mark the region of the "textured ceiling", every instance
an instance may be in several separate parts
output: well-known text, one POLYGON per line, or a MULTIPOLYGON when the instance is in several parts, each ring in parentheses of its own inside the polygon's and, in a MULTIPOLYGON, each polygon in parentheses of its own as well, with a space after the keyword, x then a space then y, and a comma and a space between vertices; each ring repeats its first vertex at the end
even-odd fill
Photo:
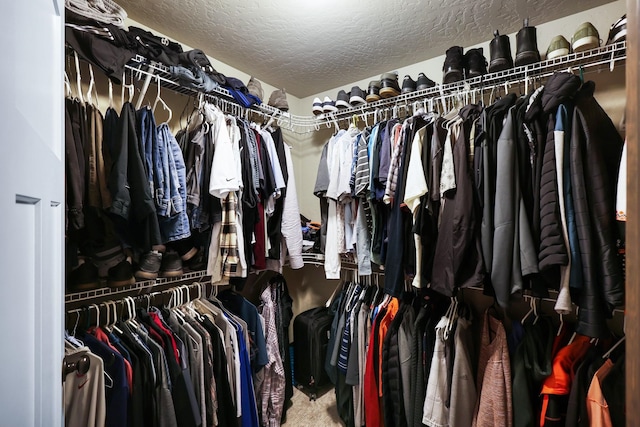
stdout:
POLYGON ((116 0, 128 13, 131 18, 190 46, 200 48, 211 56, 274 86, 286 88, 287 92, 300 98, 441 55, 452 45, 470 46, 491 39, 494 28, 505 34, 517 31, 522 25, 522 17, 530 17, 532 25, 543 23, 606 3, 612 0, 561 1, 557 0, 421 0, 271 0, 267 1, 209 0, 116 0))

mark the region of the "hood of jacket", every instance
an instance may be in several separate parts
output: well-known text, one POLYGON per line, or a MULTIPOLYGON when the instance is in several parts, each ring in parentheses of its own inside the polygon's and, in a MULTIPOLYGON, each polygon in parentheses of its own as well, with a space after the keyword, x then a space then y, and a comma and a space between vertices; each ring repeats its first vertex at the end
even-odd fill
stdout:
POLYGON ((547 82, 541 98, 541 106, 543 111, 548 114, 555 111, 559 105, 568 100, 573 99, 581 85, 581 82, 579 77, 570 73, 566 73, 554 73, 547 82))

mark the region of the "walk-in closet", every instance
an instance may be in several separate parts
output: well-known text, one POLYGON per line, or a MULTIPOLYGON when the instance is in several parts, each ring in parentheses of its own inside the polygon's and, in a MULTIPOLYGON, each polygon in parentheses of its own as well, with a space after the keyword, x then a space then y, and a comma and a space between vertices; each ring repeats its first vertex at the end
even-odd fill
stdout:
POLYGON ((416 427, 640 426, 640 313, 640 175, 640 93, 638 89, 640 4, 637 0, 400 2, 396 1, 243 2, 99 0, 35 0, 7 5, 0 28, 9 53, 1 78, 5 143, 0 144, 3 183, 1 228, 4 282, 1 304, 0 426, 149 427, 285 426, 416 427))

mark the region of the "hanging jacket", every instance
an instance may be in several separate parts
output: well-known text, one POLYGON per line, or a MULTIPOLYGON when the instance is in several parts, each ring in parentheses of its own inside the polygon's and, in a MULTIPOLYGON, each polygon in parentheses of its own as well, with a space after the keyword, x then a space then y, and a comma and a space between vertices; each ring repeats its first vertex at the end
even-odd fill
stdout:
POLYGON ((616 256, 615 200, 617 175, 623 146, 623 141, 611 120, 592 95, 596 85, 592 82, 586 82, 577 95, 572 125, 572 136, 570 149, 572 189, 583 268, 584 285, 578 303, 580 307, 576 331, 587 336, 598 337, 606 336, 609 332, 604 318, 611 315, 613 308, 624 304, 624 283, 620 266, 616 256))
POLYGON ((472 177, 468 159, 470 131, 473 123, 480 113, 480 106, 469 105, 461 110, 460 115, 463 119, 458 137, 452 148, 456 188, 448 191, 443 196, 444 208, 440 217, 441 221, 436 248, 432 278, 432 289, 447 296, 451 296, 454 288, 459 287, 478 286, 483 282, 484 270, 480 244, 479 225, 474 204, 474 191, 472 177))

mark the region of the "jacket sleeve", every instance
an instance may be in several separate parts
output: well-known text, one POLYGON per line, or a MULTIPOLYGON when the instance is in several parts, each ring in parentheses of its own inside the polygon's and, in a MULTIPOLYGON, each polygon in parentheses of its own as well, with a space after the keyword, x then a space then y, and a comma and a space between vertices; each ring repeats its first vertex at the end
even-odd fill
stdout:
POLYGON ((551 115, 548 122, 548 129, 547 138, 544 150, 541 179, 540 184, 540 223, 541 227, 540 236, 540 248, 538 256, 540 271, 550 270, 554 267, 568 264, 568 258, 562 232, 558 199, 556 166, 555 155, 555 140, 554 136, 555 124, 555 118, 551 115))

